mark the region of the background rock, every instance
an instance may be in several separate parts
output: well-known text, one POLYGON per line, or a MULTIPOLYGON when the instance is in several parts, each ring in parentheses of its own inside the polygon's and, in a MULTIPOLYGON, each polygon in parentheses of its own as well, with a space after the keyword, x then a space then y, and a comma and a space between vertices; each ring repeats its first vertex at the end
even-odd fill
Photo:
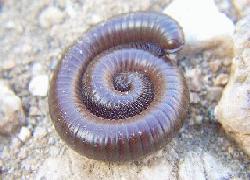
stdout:
POLYGON ((21 99, 17 96, 15 94, 7 85, 4 81, 0 79, 0 103, 1 101, 0 110, 0 134, 9 135, 15 130, 16 130, 18 126, 25 122, 25 118, 24 113, 22 107, 21 99))
POLYGON ((232 67, 231 66, 232 71, 230 77, 229 82, 223 92, 223 95, 216 109, 216 115, 219 121, 227 132, 241 145, 246 152, 250 155, 250 43, 249 38, 250 40, 250 16, 243 19, 237 23, 236 30, 234 37, 235 47, 235 51, 236 55, 233 60, 232 67))
MULTIPOLYGON (((191 45, 191 49, 196 44, 198 45, 194 48, 202 48, 213 45, 215 41, 219 41, 225 44, 231 41, 231 37, 233 33, 234 29, 234 25, 232 21, 228 18, 227 18, 225 14, 219 12, 218 8, 215 4, 214 0, 188 0, 190 1, 182 0, 174 0, 169 6, 164 9, 164 13, 168 14, 176 19, 180 24, 183 28, 184 33, 187 45, 191 45)), ((229 49, 231 44, 229 44, 229 49)))

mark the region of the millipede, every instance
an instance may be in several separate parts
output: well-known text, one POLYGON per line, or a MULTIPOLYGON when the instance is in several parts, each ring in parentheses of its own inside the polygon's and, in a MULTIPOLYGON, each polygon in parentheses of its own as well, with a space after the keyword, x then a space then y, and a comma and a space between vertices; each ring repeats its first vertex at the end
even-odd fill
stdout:
POLYGON ((59 135, 70 147, 88 158, 107 161, 120 161, 135 160, 160 149, 169 142, 182 126, 189 107, 189 92, 183 74, 169 54, 177 52, 184 44, 184 37, 183 32, 177 21, 167 15, 155 12, 134 12, 113 17, 91 28, 67 50, 58 64, 51 80, 48 100, 49 104, 49 112, 55 128, 59 135))

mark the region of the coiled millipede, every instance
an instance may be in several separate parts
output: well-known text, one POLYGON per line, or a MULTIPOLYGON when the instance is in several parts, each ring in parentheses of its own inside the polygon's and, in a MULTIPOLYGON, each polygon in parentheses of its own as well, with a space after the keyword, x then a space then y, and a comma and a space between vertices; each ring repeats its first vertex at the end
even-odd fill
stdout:
POLYGON ((184 43, 183 33, 177 22, 167 15, 151 12, 135 12, 114 17, 92 28, 68 50, 58 65, 51 81, 49 95, 49 111, 56 130, 62 139, 73 149, 89 158, 110 161, 120 161, 136 159, 159 149, 167 143, 178 131, 182 125, 189 105, 189 92, 182 74, 174 62, 167 55, 181 48, 184 43))

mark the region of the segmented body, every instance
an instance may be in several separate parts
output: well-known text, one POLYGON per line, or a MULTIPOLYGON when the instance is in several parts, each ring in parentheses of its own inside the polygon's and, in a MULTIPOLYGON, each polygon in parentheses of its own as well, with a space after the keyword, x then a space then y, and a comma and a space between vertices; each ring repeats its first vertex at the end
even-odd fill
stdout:
POLYGON ((168 16, 158 13, 137 12, 118 16, 100 24, 86 32, 84 36, 71 47, 60 62, 52 79, 49 95, 49 107, 51 118, 59 135, 74 149, 89 158, 112 161, 119 161, 135 159, 157 150, 168 142, 173 135, 177 133, 183 122, 188 108, 189 100, 189 94, 182 74, 166 53, 177 51, 184 43, 183 33, 177 22, 168 16))

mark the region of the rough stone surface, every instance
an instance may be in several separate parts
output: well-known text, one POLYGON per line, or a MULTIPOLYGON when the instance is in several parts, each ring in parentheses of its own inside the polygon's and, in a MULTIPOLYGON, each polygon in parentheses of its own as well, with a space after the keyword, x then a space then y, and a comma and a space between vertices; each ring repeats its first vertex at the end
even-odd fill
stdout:
MULTIPOLYGON (((98 179, 136 179, 158 179, 180 179, 180 177, 187 177, 191 174, 188 170, 188 165, 195 161, 195 169, 204 169, 202 176, 208 179, 249 179, 249 160, 246 155, 234 142, 227 138, 225 133, 218 124, 214 116, 214 108, 218 101, 219 96, 210 97, 211 88, 215 88, 212 92, 217 92, 218 88, 224 88, 220 85, 215 85, 214 81, 219 74, 229 74, 232 57, 231 51, 226 51, 223 45, 215 43, 215 47, 199 48, 191 50, 186 54, 179 53, 176 57, 179 67, 183 69, 185 75, 193 97, 189 112, 183 127, 178 135, 167 145, 159 151, 140 160, 122 163, 108 163, 87 159, 74 152, 60 140, 51 122, 48 111, 48 97, 34 96, 29 90, 29 84, 35 76, 46 75, 49 79, 64 51, 88 29, 97 23, 119 13, 149 10, 162 12, 172 0, 146 0, 142 1, 134 0, 127 1, 121 0, 100 0, 96 1, 62 0, 48 1, 10 0, 3 1, 0 11, 0 79, 4 79, 12 90, 21 100, 26 119, 23 132, 13 133, 9 136, 0 136, 0 179, 98 179), (61 17, 47 17, 43 19, 46 25, 41 23, 42 15, 53 7, 61 17), (214 61, 218 62, 212 67, 210 63, 214 61), (57 20, 51 23, 53 18, 57 20)), ((230 0, 215 0, 221 12, 225 12, 230 19, 235 22, 238 17, 234 15, 235 10, 230 0)))
POLYGON ((30 137, 31 135, 31 134, 30 130, 26 127, 22 127, 18 135, 18 138, 23 142, 27 141, 30 137))
POLYGON ((182 0, 174 0, 164 11, 165 13, 170 15, 179 21, 180 24, 183 28, 185 36, 187 43, 191 43, 191 44, 209 41, 214 41, 214 39, 224 37, 230 38, 234 30, 234 26, 232 21, 228 18, 227 18, 225 14, 219 12, 217 7, 215 4, 214 0, 188 0, 190 1, 182 0))
POLYGON ((250 36, 250 16, 248 16, 243 19, 237 23, 236 32, 234 36, 235 48, 235 53, 236 55, 233 60, 232 67, 231 66, 232 71, 230 77, 229 82, 223 92, 223 95, 216 109, 216 115, 219 121, 222 125, 225 130, 241 145, 246 152, 250 155, 250 40, 249 42, 250 36))
POLYGON ((15 130, 17 129, 17 127, 23 123, 25 119, 24 114, 22 107, 21 99, 17 96, 15 94, 7 85, 7 83, 0 79, 0 103, 1 101, 0 110, 0 134, 9 135, 15 130))

